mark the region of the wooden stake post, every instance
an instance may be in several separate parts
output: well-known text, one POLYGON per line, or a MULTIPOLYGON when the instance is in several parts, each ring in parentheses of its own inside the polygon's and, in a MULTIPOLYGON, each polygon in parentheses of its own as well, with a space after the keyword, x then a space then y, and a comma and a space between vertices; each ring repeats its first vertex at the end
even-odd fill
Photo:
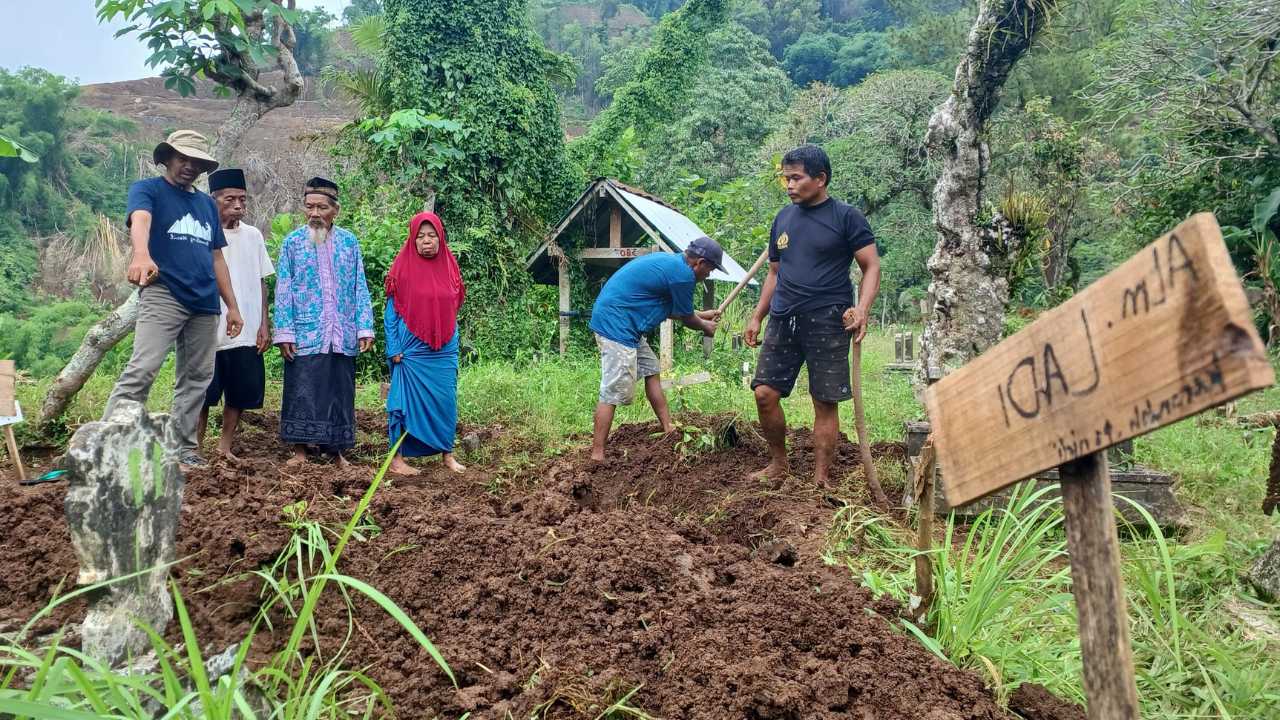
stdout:
POLYGON ((1212 214, 1192 217, 1079 294, 924 391, 945 492, 950 506, 961 506, 1051 467, 1059 466, 1090 719, 1127 720, 1139 715, 1105 448, 1274 383, 1274 373, 1255 329, 1245 295, 1212 214))
POLYGON ((14 360, 0 360, 0 425, 3 425, 6 448, 13 463, 20 482, 26 482, 26 470, 21 458, 19 449, 12 425, 22 420, 16 400, 16 368, 14 360))

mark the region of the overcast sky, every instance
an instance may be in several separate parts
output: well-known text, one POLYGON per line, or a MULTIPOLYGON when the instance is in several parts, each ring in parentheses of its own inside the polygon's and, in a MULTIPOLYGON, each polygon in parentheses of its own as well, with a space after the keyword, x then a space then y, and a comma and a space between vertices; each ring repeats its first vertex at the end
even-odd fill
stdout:
MULTIPOLYGON (((23 66, 38 66, 87 84, 127 80, 156 75, 158 70, 146 66, 147 48, 133 35, 114 39, 115 31, 126 24, 119 21, 112 27, 98 24, 93 0, 0 0, 7 16, 4 29, 0 31, 0 67, 13 71, 23 66)), ((299 8, 324 7, 337 16, 348 0, 298 0, 299 8)))

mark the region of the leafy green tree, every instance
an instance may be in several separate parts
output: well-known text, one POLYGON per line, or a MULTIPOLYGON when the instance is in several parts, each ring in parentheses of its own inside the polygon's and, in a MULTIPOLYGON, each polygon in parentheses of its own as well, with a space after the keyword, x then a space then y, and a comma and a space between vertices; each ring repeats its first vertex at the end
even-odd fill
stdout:
POLYGON ((786 50, 806 34, 819 34, 830 27, 823 17, 819 0, 742 0, 734 7, 734 19, 769 41, 772 54, 779 59, 783 59, 786 50))
POLYGON ((333 31, 330 27, 338 18, 321 8, 299 12, 293 27, 296 39, 294 55, 301 73, 305 76, 316 76, 328 64, 333 48, 333 31))
POLYGON ((855 85, 872 73, 890 67, 893 59, 892 51, 886 35, 880 32, 861 32, 845 39, 835 59, 829 79, 831 83, 841 87, 855 85))
POLYGON ((1123 19, 1124 31, 1102 48, 1096 86, 1090 96, 1102 115, 1116 122, 1142 122, 1151 129, 1150 138, 1164 145, 1162 155, 1187 170, 1229 159, 1269 158, 1272 163, 1280 159, 1280 14, 1271 0, 1143 0, 1126 7, 1123 19))
POLYGON ((800 87, 805 87, 815 82, 827 82, 832 75, 839 54, 843 45, 843 39, 834 32, 805 34, 793 44, 786 48, 783 57, 783 63, 793 81, 800 87))
POLYGON ((354 24, 368 17, 382 14, 383 9, 381 0, 350 0, 349 4, 342 10, 342 18, 344 23, 348 25, 354 24))
POLYGON ((736 177, 756 172, 763 166, 758 156, 758 148, 785 112, 792 85, 770 52, 766 41, 735 21, 709 35, 708 66, 695 85, 689 107, 647 151, 645 171, 646 187, 658 192, 665 192, 676 185, 681 178, 695 174, 705 179, 710 187, 718 187, 736 177))
POLYGON ((136 34, 151 50, 147 64, 161 68, 166 87, 184 96, 195 94, 198 79, 212 80, 216 85, 215 92, 240 98, 213 143, 214 156, 227 160, 252 125, 271 110, 293 104, 305 85, 294 54, 296 38, 292 25, 299 18, 293 0, 94 0, 100 23, 121 18, 130 23, 116 35, 136 34), (269 79, 263 74, 272 68, 281 71, 278 81, 269 79))
POLYGON ((952 71, 965 48, 969 32, 974 19, 975 9, 972 4, 955 0, 896 0, 895 10, 903 20, 902 24, 888 30, 889 41, 898 60, 898 66, 905 68, 925 68, 948 74, 952 71))
POLYGON ((612 102, 593 122, 588 133, 571 146, 572 158, 589 174, 594 174, 604 162, 604 155, 628 127, 634 128, 638 142, 643 146, 650 146, 650 138, 682 114, 707 57, 708 35, 727 20, 727 0, 691 0, 679 10, 666 16, 655 30, 651 44, 639 59, 636 69, 630 80, 616 90, 612 102))
POLYGON ((347 183, 355 197, 349 219, 366 243, 370 288, 382 287, 382 273, 404 240, 409 216, 432 204, 445 221, 452 249, 458 255, 469 290, 462 323, 465 342, 481 353, 506 353, 548 342, 554 321, 550 294, 536 291, 523 268, 523 258, 580 190, 583 178, 572 173, 566 159, 553 82, 572 77, 567 60, 547 50, 532 30, 525 5, 504 0, 386 0, 386 29, 380 65, 395 112, 370 118, 350 131, 359 140, 348 147, 358 165, 347 183))

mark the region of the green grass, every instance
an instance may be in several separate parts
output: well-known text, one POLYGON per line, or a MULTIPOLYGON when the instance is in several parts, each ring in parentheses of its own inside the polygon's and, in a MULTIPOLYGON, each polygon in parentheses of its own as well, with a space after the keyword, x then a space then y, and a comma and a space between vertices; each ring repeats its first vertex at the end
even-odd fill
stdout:
MULTIPOLYGON (((499 425, 553 452, 583 441, 590 433, 591 415, 597 400, 599 381, 599 358, 584 353, 521 368, 507 362, 491 362, 466 366, 460 373, 458 398, 460 419, 464 424, 499 425)), ((892 355, 892 333, 876 332, 869 335, 864 348, 864 392, 869 433, 874 441, 901 440, 904 421, 921 416, 907 377, 882 370, 892 355)), ((753 394, 734 376, 736 367, 725 338, 718 338, 716 354, 707 362, 694 350, 678 354, 674 378, 706 370, 713 371, 713 382, 669 389, 666 394, 673 412, 736 413, 753 420, 756 414, 753 394)), ((805 389, 807 381, 803 374, 794 393, 782 402, 790 426, 813 426, 813 408, 805 389)), ((633 404, 619 408, 614 424, 645 422, 654 417, 641 391, 633 404)), ((853 437, 853 403, 843 403, 840 409, 842 430, 853 437)), ((376 399, 369 407, 379 406, 376 399)))

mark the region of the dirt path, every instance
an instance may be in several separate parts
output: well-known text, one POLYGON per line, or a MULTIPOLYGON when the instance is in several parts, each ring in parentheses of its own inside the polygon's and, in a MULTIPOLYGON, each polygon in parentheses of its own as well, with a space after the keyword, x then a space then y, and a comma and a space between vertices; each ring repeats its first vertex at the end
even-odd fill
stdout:
MULTIPOLYGON (((384 685, 404 718, 458 717, 469 710, 472 718, 595 718, 612 702, 639 687, 628 703, 658 718, 852 718, 949 720, 1008 717, 975 674, 954 669, 900 631, 893 602, 877 601, 842 569, 826 566, 818 559, 833 511, 822 495, 797 479, 772 489, 743 479, 747 471, 764 465, 763 445, 748 432, 735 447, 686 456, 646 426, 625 426, 612 441, 619 457, 609 465, 594 466, 579 452, 516 474, 513 488, 499 498, 489 494, 498 467, 477 467, 459 479, 432 464, 423 477, 392 482, 374 499, 365 541, 351 543, 340 569, 373 584, 399 603, 437 644, 458 677, 458 691, 389 617, 358 600, 349 656, 384 685)), ((254 615, 259 583, 236 576, 272 564, 290 537, 281 523, 283 506, 304 499, 308 515, 337 528, 374 475, 370 467, 342 471, 323 463, 285 469, 271 416, 255 416, 240 467, 216 466, 188 478, 179 552, 193 557, 177 572, 203 642, 216 652, 240 638, 254 615)), ((0 543, 0 632, 44 604, 60 579, 74 580, 75 563, 61 513, 62 487, 46 485, 24 490, 5 477, 0 482, 6 536, 0 543)), ((329 601, 322 632, 336 643, 348 633, 347 615, 329 601)), ((843 444, 838 470, 849 473, 857 465, 856 446, 843 444)), ((809 437, 801 431, 792 440, 801 458, 808 453, 809 437)), ((76 616, 73 606, 46 623, 44 630, 76 616)), ((375 437, 378 418, 361 417, 368 437, 375 437)), ((284 639, 264 637, 263 653, 284 639)), ((884 446, 877 453, 901 453, 901 447, 884 446)))

